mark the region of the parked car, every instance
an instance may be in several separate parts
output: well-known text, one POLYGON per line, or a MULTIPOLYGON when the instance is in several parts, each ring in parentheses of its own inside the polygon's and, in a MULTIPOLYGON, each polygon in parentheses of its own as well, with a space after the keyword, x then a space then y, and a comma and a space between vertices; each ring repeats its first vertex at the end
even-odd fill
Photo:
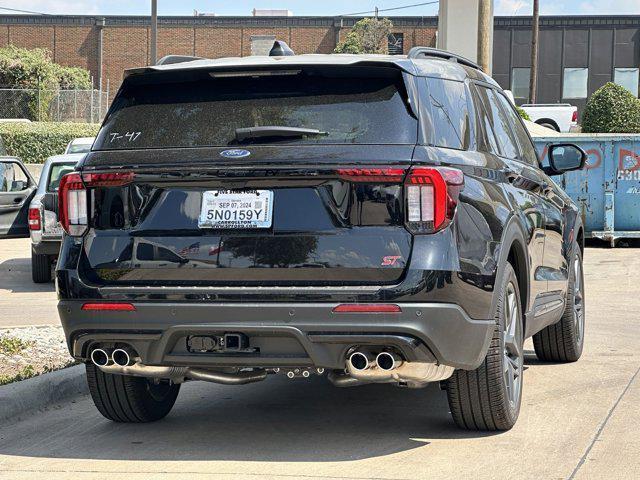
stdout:
POLYGON ((577 131, 578 123, 577 125, 578 116, 577 107, 569 104, 525 104, 520 107, 529 115, 532 122, 547 128, 563 133, 577 131))
POLYGON ((44 163, 36 193, 30 203, 29 210, 29 226, 31 241, 31 254, 32 278, 35 283, 45 283, 51 281, 51 270, 57 259, 63 231, 58 220, 58 191, 61 178, 66 174, 73 171, 74 167, 84 154, 68 154, 49 157, 44 163))
POLYGON ((72 140, 66 147, 65 154, 84 153, 89 152, 94 141, 96 137, 81 137, 72 140))
POLYGON ((34 196, 36 188, 36 182, 22 162, 17 157, 0 156, 0 238, 29 237, 29 229, 28 208, 30 200, 34 196))
POLYGON ((571 362, 580 358, 584 339, 583 226, 577 207, 549 176, 584 167, 585 153, 569 144, 549 146, 549 165, 540 166, 532 141, 517 113, 498 85, 472 62, 443 51, 418 47, 405 56, 349 55, 287 55, 287 48, 275 45, 284 56, 189 61, 183 57, 167 64, 128 70, 93 147, 60 185, 60 218, 65 234, 57 269, 58 309, 72 356, 85 364, 91 396, 102 415, 117 422, 146 422, 162 418, 171 410, 183 381, 200 380, 232 385, 261 381, 275 373, 297 380, 323 374, 338 387, 383 383, 415 388, 442 381, 455 422, 465 429, 504 430, 513 427, 520 411, 524 369, 523 340, 531 335, 540 361, 571 362))

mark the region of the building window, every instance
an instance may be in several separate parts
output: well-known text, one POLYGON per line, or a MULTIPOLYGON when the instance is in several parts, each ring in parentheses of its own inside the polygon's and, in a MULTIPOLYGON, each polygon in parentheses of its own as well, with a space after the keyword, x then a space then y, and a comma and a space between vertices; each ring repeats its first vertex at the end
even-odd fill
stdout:
POLYGON ((639 75, 639 68, 615 68, 614 75, 614 83, 623 87, 630 91, 634 96, 638 97, 639 75))
POLYGON ((512 70, 511 89, 515 99, 523 99, 528 102, 529 96, 530 68, 513 68, 512 70))
POLYGON ((404 52, 404 33, 391 33, 388 37, 388 50, 390 55, 402 55, 404 52))
POLYGON ((563 91, 563 99, 574 99, 587 98, 588 94, 588 68, 564 68, 563 91))

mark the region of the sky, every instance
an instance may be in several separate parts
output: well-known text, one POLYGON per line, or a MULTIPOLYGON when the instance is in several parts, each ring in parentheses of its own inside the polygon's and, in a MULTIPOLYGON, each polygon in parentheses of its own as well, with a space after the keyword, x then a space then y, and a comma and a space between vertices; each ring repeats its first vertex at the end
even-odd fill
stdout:
MULTIPOLYGON (((192 15, 194 10, 222 15, 250 15, 253 8, 264 9, 289 9, 295 15, 326 15, 333 16, 373 10, 377 5, 379 9, 422 3, 428 0, 349 0, 324 0, 319 2, 311 0, 238 0, 228 1, 200 0, 158 0, 159 15, 192 15)), ((0 0, 0 7, 28 10, 41 13, 101 15, 148 15, 150 8, 150 0, 0 0)), ((640 14, 640 0, 540 0, 541 15, 640 14)), ((532 0, 494 0, 496 15, 530 15, 532 0)), ((438 5, 425 5, 387 12, 387 15, 437 15, 438 5)), ((0 9, 0 13, 15 13, 9 11, 0 9)))

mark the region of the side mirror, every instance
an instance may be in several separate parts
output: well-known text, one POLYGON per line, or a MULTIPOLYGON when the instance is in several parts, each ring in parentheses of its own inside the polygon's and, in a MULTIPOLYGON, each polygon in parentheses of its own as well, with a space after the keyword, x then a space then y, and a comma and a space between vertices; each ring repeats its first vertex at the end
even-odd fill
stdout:
POLYGON ((22 191, 28 188, 28 182, 23 180, 17 180, 13 182, 13 183, 11 191, 17 192, 22 191))
POLYGON ((573 144, 556 144, 549 147, 548 154, 549 162, 550 166, 544 168, 545 173, 551 176, 554 175, 559 175, 566 172, 583 169, 588 156, 583 149, 573 144))

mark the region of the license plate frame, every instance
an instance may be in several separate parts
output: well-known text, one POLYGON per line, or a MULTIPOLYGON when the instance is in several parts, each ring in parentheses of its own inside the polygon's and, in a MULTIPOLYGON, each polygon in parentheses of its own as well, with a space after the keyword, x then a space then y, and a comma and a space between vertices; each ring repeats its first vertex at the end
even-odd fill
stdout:
POLYGON ((199 229, 232 230, 267 229, 272 227, 273 213, 273 190, 227 190, 221 189, 219 190, 207 190, 202 193, 202 200, 198 224, 199 229))

